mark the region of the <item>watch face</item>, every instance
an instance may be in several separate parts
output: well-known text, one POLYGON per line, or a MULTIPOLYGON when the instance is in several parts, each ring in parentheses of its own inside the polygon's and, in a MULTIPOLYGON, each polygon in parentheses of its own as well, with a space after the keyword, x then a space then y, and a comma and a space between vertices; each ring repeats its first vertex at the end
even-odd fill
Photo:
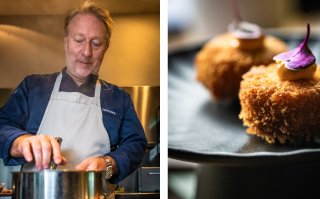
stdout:
POLYGON ((108 172, 106 172, 106 179, 110 179, 112 177, 112 173, 108 172))
POLYGON ((106 174, 106 178, 109 179, 112 177, 113 173, 112 166, 111 162, 108 162, 107 165, 106 174))
POLYGON ((105 161, 106 165, 105 175, 106 179, 110 179, 112 176, 113 175, 112 164, 109 158, 101 156, 100 157, 105 161))
POLYGON ((112 169, 112 165, 111 167, 107 167, 106 174, 106 178, 109 179, 111 178, 113 174, 112 169))

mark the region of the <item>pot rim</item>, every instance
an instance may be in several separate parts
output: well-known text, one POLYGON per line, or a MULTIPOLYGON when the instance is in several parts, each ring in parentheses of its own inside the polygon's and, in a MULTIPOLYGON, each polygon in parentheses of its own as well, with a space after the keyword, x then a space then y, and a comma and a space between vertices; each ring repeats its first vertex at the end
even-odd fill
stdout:
POLYGON ((33 171, 14 171, 10 173, 14 174, 18 174, 27 173, 25 174, 32 173, 101 173, 105 171, 103 170, 92 170, 88 171, 80 170, 70 170, 66 169, 60 170, 55 170, 43 169, 45 170, 33 171))

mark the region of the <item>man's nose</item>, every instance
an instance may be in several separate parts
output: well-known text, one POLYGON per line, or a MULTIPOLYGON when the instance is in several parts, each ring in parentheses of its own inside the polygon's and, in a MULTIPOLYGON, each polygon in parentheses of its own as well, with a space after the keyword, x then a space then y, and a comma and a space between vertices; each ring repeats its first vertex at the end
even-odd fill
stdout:
POLYGON ((85 43, 83 47, 83 48, 82 52, 85 57, 91 57, 92 55, 92 47, 90 43, 85 43))

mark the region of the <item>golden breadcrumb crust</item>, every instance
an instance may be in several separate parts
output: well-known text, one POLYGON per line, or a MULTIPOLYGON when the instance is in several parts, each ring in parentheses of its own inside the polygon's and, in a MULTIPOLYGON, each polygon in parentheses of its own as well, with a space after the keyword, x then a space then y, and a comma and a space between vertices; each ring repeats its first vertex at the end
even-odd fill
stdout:
POLYGON ((273 56, 279 53, 286 51, 286 46, 283 42, 276 38, 271 36, 264 36, 264 47, 253 51, 239 49, 231 46, 230 42, 235 39, 229 32, 216 37, 207 43, 196 56, 195 61, 197 74, 197 78, 211 93, 214 99, 237 99, 241 79, 242 75, 250 69, 254 65, 267 65, 273 62, 273 56))
POLYGON ((239 116, 243 121, 244 125, 248 127, 246 131, 250 134, 255 134, 264 139, 269 143, 275 143, 277 140, 281 143, 299 143, 303 141, 310 141, 320 130, 320 69, 318 67, 313 79, 308 79, 293 81, 280 81, 276 73, 277 64, 271 64, 267 67, 261 66, 257 67, 253 67, 250 71, 243 75, 243 79, 240 86, 239 96, 241 105, 241 111, 239 116))

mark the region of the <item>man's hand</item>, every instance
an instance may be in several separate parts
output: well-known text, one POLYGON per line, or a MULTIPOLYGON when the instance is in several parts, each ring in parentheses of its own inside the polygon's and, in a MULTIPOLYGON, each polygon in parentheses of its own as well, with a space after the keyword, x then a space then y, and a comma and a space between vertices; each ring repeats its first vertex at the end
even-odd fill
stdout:
POLYGON ((106 165, 103 159, 98 157, 90 157, 85 159, 79 164, 76 167, 77 170, 84 170, 88 171, 99 170, 104 170, 106 167, 106 165))
POLYGON ((28 135, 23 135, 14 140, 10 150, 10 155, 13 157, 25 157, 26 161, 30 162, 34 161, 36 166, 39 170, 48 168, 52 156, 54 161, 58 165, 62 164, 66 164, 66 159, 62 156, 59 144, 54 137, 47 135, 34 135, 26 134, 28 135))
MULTIPOLYGON (((99 157, 90 157, 85 159, 80 163, 80 164, 76 166, 76 169, 79 170, 91 171, 96 170, 105 170, 106 168, 106 164, 103 158, 99 157)), ((108 156, 110 158, 112 165, 113 170, 113 174, 116 175, 118 174, 118 170, 116 162, 112 157, 108 156)))

